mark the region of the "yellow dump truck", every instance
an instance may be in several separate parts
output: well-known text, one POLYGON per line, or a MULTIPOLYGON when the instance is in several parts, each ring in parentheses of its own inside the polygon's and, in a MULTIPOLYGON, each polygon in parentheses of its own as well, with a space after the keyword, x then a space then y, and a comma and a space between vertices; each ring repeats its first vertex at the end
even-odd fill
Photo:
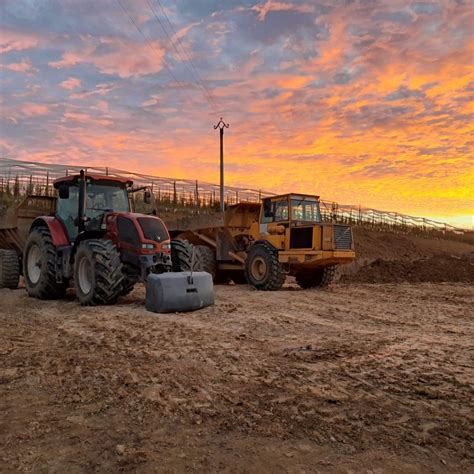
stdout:
POLYGON ((281 288, 287 275, 295 276, 298 283, 302 288, 326 286, 333 280, 337 265, 351 263, 355 258, 352 230, 350 226, 322 221, 318 196, 298 194, 286 194, 266 198, 260 203, 242 203, 231 206, 224 212, 209 216, 198 216, 167 223, 172 237, 172 258, 174 271, 186 271, 193 265, 195 270, 210 272, 216 279, 230 278, 237 283, 246 281, 258 290, 277 290, 281 288))

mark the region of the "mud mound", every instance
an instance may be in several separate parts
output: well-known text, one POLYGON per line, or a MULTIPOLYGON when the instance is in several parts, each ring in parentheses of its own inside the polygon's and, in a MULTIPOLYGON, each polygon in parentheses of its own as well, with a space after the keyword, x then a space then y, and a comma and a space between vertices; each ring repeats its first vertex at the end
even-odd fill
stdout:
POLYGON ((344 276, 341 280, 346 281, 369 283, 429 282, 474 282, 474 264, 470 255, 461 257, 437 255, 428 258, 418 259, 413 261, 405 260, 386 260, 379 258, 372 262, 362 267, 354 274, 344 276))

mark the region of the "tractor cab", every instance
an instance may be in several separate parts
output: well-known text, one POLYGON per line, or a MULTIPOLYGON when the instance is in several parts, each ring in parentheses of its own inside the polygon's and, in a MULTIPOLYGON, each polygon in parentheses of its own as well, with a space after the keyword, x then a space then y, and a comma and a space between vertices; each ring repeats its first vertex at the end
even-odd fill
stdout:
MULTIPOLYGON (((103 215, 108 212, 131 212, 129 193, 132 185, 131 181, 121 178, 109 177, 101 175, 96 176, 88 174, 85 178, 84 213, 85 229, 99 231, 101 227, 103 215)), ((70 241, 73 241, 78 235, 79 230, 78 221, 79 198, 80 192, 80 175, 74 175, 55 181, 54 186, 58 190, 59 198, 57 202, 56 215, 61 220, 65 227, 70 241)))

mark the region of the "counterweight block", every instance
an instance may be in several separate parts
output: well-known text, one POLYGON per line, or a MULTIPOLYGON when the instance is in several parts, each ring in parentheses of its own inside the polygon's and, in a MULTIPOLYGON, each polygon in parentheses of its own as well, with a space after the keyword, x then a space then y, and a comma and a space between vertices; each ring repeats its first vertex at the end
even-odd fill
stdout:
POLYGON ((214 297, 212 276, 206 272, 172 272, 160 274, 149 274, 146 285, 146 296, 145 305, 147 310, 158 313, 182 312, 191 311, 206 307, 214 304, 214 297))

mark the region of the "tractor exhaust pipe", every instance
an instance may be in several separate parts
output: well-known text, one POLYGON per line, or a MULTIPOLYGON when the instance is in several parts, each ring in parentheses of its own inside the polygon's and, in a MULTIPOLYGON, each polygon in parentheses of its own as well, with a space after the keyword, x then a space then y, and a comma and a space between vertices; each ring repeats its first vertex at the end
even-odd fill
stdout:
POLYGON ((85 231, 85 227, 86 217, 85 213, 86 207, 86 179, 84 170, 80 170, 79 187, 79 197, 78 220, 78 233, 85 231))

